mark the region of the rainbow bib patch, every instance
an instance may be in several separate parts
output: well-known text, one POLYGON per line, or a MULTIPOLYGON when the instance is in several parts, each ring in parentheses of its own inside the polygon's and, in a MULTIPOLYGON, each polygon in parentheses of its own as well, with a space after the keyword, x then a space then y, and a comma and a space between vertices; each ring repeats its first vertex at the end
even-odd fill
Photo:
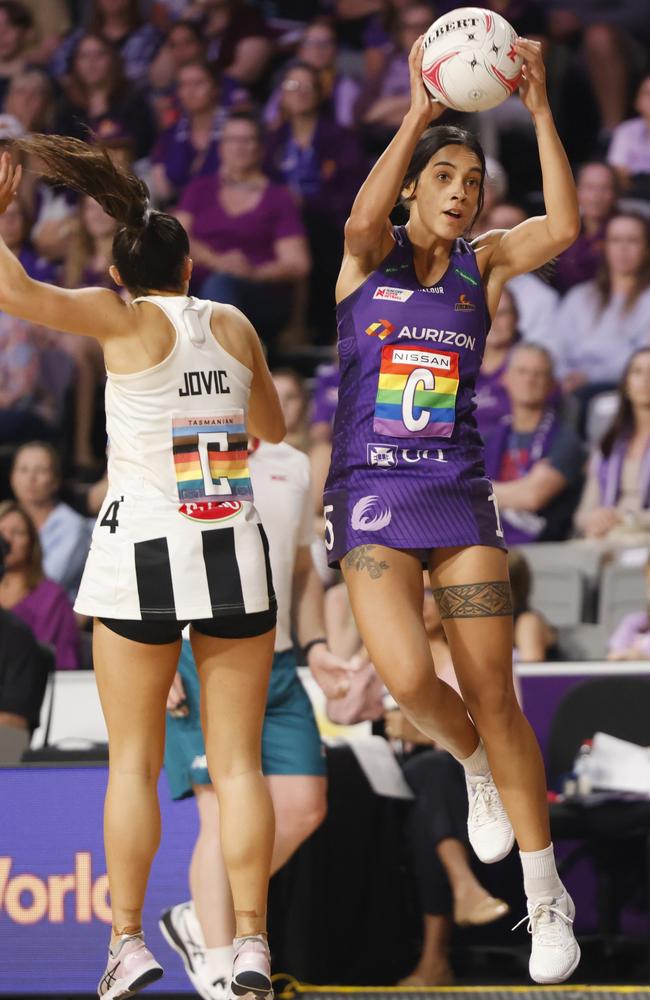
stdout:
POLYGON ((391 344, 384 346, 382 350, 373 426, 375 432, 393 437, 451 437, 455 423, 456 401, 459 383, 459 353, 443 351, 427 346, 411 347, 391 344))
POLYGON ((194 500, 253 500, 253 494, 248 465, 248 439, 243 411, 239 410, 217 416, 186 415, 172 418, 173 456, 179 499, 182 503, 194 500))

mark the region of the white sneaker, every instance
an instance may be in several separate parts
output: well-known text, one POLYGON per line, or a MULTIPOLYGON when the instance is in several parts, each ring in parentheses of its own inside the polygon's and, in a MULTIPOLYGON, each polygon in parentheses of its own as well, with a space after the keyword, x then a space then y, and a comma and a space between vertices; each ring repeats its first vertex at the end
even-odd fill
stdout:
POLYGON ((168 944, 182 959, 187 976, 197 993, 205 1000, 225 1000, 229 993, 229 978, 224 977, 213 979, 208 964, 202 932, 191 901, 177 905, 163 912, 159 921, 159 927, 168 944))
POLYGON ((470 843, 479 860, 485 863, 492 863, 500 861, 510 853, 515 841, 514 831, 503 805, 490 771, 487 775, 465 775, 469 805, 467 828, 470 843))
POLYGON ((160 978, 163 974, 163 970, 144 943, 144 936, 141 932, 137 934, 124 934, 115 950, 109 946, 108 959, 106 969, 98 985, 97 992, 101 1000, 115 1000, 132 996, 160 978))
POLYGON ((573 931, 573 922, 575 914, 575 905, 566 890, 557 898, 547 897, 539 898, 534 903, 528 902, 528 916, 523 918, 513 929, 514 930, 527 920, 527 928, 532 937, 532 949, 529 964, 529 972, 532 979, 538 984, 554 984, 563 982, 573 973, 579 964, 581 953, 573 931))

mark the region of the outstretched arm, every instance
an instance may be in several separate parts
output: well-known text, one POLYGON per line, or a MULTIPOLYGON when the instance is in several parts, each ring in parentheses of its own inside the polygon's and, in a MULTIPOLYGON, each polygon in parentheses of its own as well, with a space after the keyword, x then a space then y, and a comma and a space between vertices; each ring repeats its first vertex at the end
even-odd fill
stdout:
POLYGON ((376 162, 355 198, 345 229, 345 254, 357 259, 362 269, 369 273, 386 256, 392 241, 389 216, 400 194, 403 178, 417 143, 429 123, 443 113, 445 108, 430 97, 422 79, 422 36, 414 43, 409 56, 409 67, 411 94, 410 106, 399 129, 382 155, 376 162))
MULTIPOLYGON (((19 261, 0 237, 0 310, 21 319, 75 334, 90 335, 101 341, 119 332, 123 327, 126 306, 118 294, 106 289, 91 288, 78 290, 62 289, 30 278, 19 261)), ((21 180, 21 167, 13 165, 9 153, 5 152, 0 158, 0 215, 4 213, 15 197, 21 180)))
POLYGON ((483 252, 486 256, 483 272, 490 299, 495 295, 497 302, 503 284, 513 276, 536 269, 546 263, 573 243, 581 229, 576 189, 571 168, 554 123, 547 96, 545 70, 539 42, 519 39, 516 44, 517 51, 525 58, 520 94, 522 100, 532 116, 536 132, 542 175, 546 215, 529 219, 508 231, 494 231, 478 238, 474 243, 480 263, 483 252))

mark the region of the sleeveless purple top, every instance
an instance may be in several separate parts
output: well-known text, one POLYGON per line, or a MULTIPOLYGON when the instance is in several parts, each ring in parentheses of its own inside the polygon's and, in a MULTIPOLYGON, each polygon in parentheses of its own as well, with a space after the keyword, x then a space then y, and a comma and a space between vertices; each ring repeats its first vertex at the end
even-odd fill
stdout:
POLYGON ((472 248, 462 238, 453 243, 447 270, 436 286, 423 286, 416 276, 412 248, 405 227, 394 227, 395 247, 365 282, 337 306, 338 342, 341 382, 333 433, 331 466, 325 489, 326 541, 332 565, 354 546, 372 541, 389 546, 424 550, 436 547, 481 544, 503 546, 492 488, 484 473, 483 445, 474 414, 474 393, 490 323, 481 277, 472 248))
POLYGON ((412 249, 405 227, 394 227, 395 246, 376 271, 337 307, 341 383, 334 429, 331 479, 348 476, 351 469, 367 467, 367 444, 378 440, 402 448, 440 450, 448 462, 464 465, 482 461, 482 443, 474 416, 474 391, 490 324, 480 275, 472 248, 463 240, 455 241, 446 273, 436 286, 421 286, 415 272, 412 249))

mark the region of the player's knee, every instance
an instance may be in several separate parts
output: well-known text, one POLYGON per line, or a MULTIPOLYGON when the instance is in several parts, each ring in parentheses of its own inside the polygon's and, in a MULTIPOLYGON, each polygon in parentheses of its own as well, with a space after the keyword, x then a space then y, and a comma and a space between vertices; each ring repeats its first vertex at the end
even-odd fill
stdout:
POLYGON ((435 687, 439 682, 423 671, 405 671, 390 682, 389 689, 392 695, 399 705, 410 714, 418 715, 424 704, 430 701, 432 696, 435 696, 435 687))
POLYGON ((276 835, 289 837, 297 844, 301 844, 315 832, 324 820, 327 813, 326 795, 322 795, 311 795, 303 801, 295 803, 291 809, 276 811, 276 835))
POLYGON ((464 690, 464 699, 468 710, 482 734, 489 730, 504 730, 508 728, 519 708, 511 679, 507 677, 496 677, 490 679, 489 684, 468 690, 464 690))

